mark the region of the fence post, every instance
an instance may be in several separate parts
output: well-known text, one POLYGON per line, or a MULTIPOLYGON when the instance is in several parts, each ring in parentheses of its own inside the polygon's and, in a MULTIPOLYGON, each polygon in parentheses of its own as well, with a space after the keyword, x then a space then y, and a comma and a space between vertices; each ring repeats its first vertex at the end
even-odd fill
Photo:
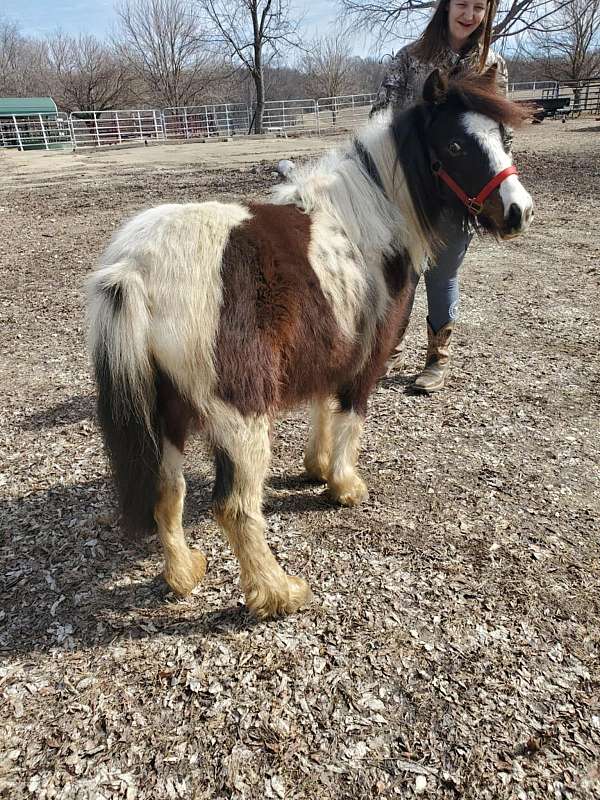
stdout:
POLYGON ((24 151, 23 143, 22 142, 18 125, 16 120, 16 116, 12 114, 13 123, 14 123, 17 140, 19 147, 20 151, 24 151))
POLYGON ((48 150, 49 148, 48 143, 48 139, 46 133, 43 119, 41 113, 37 116, 39 117, 40 125, 42 132, 43 137, 45 146, 45 149, 48 150))
POLYGON ((98 127, 97 112, 93 112, 94 116, 94 121, 96 136, 97 142, 97 146, 100 146, 101 143, 100 136, 99 128, 98 127))
POLYGON ((184 117, 184 122, 185 138, 188 139, 190 138, 187 111, 187 107, 183 107, 184 117))
POLYGON ((164 138, 159 130, 159 128, 157 118, 156 109, 153 109, 153 117, 154 125, 155 137, 157 141, 164 138))
POLYGON ((73 111, 69 116, 67 121, 69 130, 69 134, 75 151, 77 144, 75 133, 75 127, 73 123, 73 111))

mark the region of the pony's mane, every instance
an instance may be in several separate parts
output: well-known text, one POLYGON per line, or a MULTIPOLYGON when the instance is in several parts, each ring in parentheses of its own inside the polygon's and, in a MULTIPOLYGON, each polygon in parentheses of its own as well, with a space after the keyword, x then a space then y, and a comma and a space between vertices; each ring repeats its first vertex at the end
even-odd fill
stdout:
POLYGON ((519 105, 509 100, 499 92, 495 78, 495 70, 490 74, 486 73, 482 74, 468 74, 450 78, 448 82, 447 97, 448 102, 456 101, 467 111, 478 113, 490 118, 499 124, 512 127, 519 127, 524 121, 530 117, 530 110, 525 106, 519 105))
MULTIPOLYGON (((368 260, 372 253, 391 254, 401 240, 409 235, 410 227, 401 210, 386 197, 358 157, 354 143, 357 139, 350 139, 344 148, 331 151, 320 158, 296 169, 290 179, 271 190, 271 201, 280 204, 293 203, 309 214, 323 212, 340 226, 368 260)), ((364 143, 366 132, 375 126, 379 131, 379 135, 370 136, 367 147, 370 155, 374 159, 380 171, 385 164, 383 153, 385 149, 384 130, 380 123, 371 123, 360 133, 360 138, 364 143)), ((389 143, 387 159, 391 165, 395 160, 395 152, 389 143)))

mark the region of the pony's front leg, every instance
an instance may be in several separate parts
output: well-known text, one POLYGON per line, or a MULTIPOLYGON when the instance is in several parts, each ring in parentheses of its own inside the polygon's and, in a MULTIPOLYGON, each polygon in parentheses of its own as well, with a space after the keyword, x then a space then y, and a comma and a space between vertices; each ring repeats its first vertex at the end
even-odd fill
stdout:
POLYGON ((362 432, 364 419, 362 415, 353 410, 340 410, 333 415, 333 449, 327 481, 330 495, 341 504, 347 506, 356 506, 368 498, 367 486, 357 473, 356 467, 358 456, 360 437, 362 432))
POLYGON ((325 482, 328 477, 333 447, 333 430, 332 426, 333 410, 331 398, 317 398, 311 405, 311 428, 304 456, 304 466, 308 477, 314 480, 325 482))
POLYGON ((244 418, 235 411, 221 408, 219 413, 210 422, 215 451, 216 477, 213 498, 214 514, 226 533, 232 549, 238 559, 240 567, 240 581, 248 609, 260 619, 294 612, 307 602, 312 596, 309 586, 302 578, 287 575, 276 560, 265 539, 265 522, 262 512, 262 498, 263 484, 270 458, 269 423, 266 416, 244 418))
POLYGON ((157 500, 154 510, 154 514, 165 560, 164 577, 171 589, 181 597, 188 595, 204 576, 206 569, 206 558, 202 552, 190 549, 186 542, 182 524, 183 507, 186 489, 186 485, 181 469, 183 455, 168 439, 164 439, 157 500))

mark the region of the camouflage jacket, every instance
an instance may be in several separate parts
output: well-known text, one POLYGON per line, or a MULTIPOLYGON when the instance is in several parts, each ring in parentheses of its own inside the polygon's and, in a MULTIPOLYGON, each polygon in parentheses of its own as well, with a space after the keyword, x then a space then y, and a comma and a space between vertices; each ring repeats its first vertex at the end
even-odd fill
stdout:
MULTIPOLYGON (((465 72, 475 68, 480 55, 477 49, 464 56, 458 55, 448 47, 435 62, 430 64, 419 61, 412 53, 412 45, 407 45, 396 53, 391 61, 377 94, 371 110, 371 115, 383 110, 390 105, 396 110, 401 110, 420 100, 424 84, 431 71, 436 68, 448 71, 455 68, 465 72)), ((486 67, 496 64, 498 68, 497 78, 498 86, 504 93, 508 95, 508 74, 505 60, 490 49, 486 62, 486 67)), ((512 130, 503 129, 504 146, 509 150, 512 142, 512 130)))

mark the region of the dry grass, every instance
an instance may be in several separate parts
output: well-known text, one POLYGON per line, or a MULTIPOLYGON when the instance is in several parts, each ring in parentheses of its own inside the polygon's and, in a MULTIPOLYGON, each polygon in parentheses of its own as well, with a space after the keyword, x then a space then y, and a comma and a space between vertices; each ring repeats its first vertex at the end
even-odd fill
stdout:
POLYGON ((486 240, 473 244, 463 276, 463 308, 451 384, 445 393, 430 399, 407 395, 403 388, 422 360, 424 344, 422 293, 407 338, 404 367, 381 382, 372 400, 361 461, 372 499, 359 509, 338 509, 300 474, 306 423, 301 413, 280 421, 266 506, 270 542, 285 567, 308 578, 317 597, 311 609, 282 621, 255 623, 242 607, 235 562, 208 516, 212 466, 199 448, 188 454, 188 532, 209 554, 208 576, 188 602, 175 602, 160 579, 158 554, 122 540, 112 518, 113 500, 94 420, 93 388, 86 363, 80 285, 114 226, 131 211, 161 201, 260 194, 272 180, 268 169, 207 172, 195 166, 123 170, 64 186, 56 179, 0 189, 0 307, 3 401, 0 409, 2 569, 0 625, 0 796, 8 798, 148 798, 325 798, 412 797, 537 800, 600 797, 600 562, 599 396, 598 347, 600 324, 600 137, 594 129, 569 137, 562 127, 548 123, 528 132, 518 163, 538 205, 531 235, 501 247, 486 240), (558 153, 536 145, 535 135, 563 138, 558 153))

